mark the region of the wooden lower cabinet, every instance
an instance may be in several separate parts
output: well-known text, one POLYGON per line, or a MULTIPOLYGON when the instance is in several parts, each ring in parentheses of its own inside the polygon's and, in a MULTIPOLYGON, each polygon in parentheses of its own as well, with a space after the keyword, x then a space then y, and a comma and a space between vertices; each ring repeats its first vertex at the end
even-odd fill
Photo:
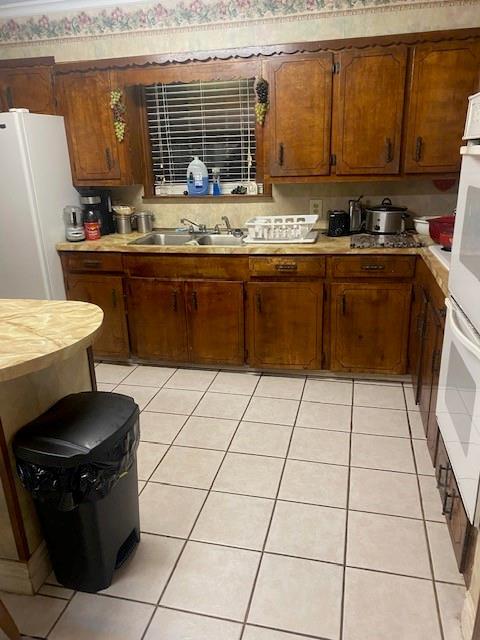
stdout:
POLYGON ((99 334, 95 339, 93 346, 94 356, 98 358, 127 359, 130 353, 124 300, 123 281, 122 276, 89 274, 69 274, 66 279, 67 296, 69 300, 78 300, 98 305, 104 311, 104 320, 99 334))
POLYGON ((209 364, 220 363, 236 365, 242 365, 245 359, 244 344, 244 291, 243 282, 207 281, 191 281, 185 283, 185 296, 187 311, 187 327, 189 358, 192 362, 209 364))
POLYGON ((323 282, 286 282, 271 281, 248 283, 248 361, 251 367, 267 368, 284 367, 302 369, 321 369, 322 359, 322 325, 323 303, 323 282))
POLYGON ((129 278, 128 283, 128 302, 129 324, 133 356, 145 360, 160 361, 193 362, 200 364, 244 364, 243 282, 162 280, 151 278, 129 278))
POLYGON ((385 374, 405 374, 407 359, 406 347, 408 339, 411 290, 411 283, 390 283, 376 282, 372 283, 352 282, 350 283, 335 283, 331 285, 330 320, 331 369, 337 371, 358 371, 385 374))
POLYGON ((161 280, 145 278, 129 278, 128 283, 128 318, 132 352, 135 357, 145 360, 174 361, 184 362, 188 360, 188 354, 184 292, 183 282, 161 280))

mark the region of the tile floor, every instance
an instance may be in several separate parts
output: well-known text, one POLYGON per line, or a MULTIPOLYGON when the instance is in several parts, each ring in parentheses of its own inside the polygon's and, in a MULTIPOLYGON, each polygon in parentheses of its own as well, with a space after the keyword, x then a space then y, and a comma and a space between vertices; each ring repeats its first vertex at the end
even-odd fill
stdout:
POLYGON ((49 579, 37 596, 3 596, 24 634, 54 640, 303 640, 461 640, 459 619, 464 593, 463 579, 457 571, 418 414, 409 385, 342 379, 328 379, 138 366, 100 364, 95 367, 100 390, 131 394, 141 407, 141 441, 138 457, 142 542, 133 558, 118 572, 111 587, 101 594, 74 593, 49 579))

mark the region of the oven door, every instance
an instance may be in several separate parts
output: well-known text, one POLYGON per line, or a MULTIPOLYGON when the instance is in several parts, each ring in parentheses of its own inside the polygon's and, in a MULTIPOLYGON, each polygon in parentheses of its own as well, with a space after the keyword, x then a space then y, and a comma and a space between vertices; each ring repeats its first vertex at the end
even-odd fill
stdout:
POLYGON ((443 346, 436 414, 440 429, 467 514, 473 524, 478 525, 479 513, 477 507, 480 472, 480 337, 470 324, 457 305, 450 299, 446 301, 448 312, 443 346))
POLYGON ((452 248, 451 265, 449 276, 449 285, 450 293, 469 319, 477 331, 480 332, 480 305, 478 301, 480 297, 480 144, 462 148, 463 157, 458 196, 454 236, 452 248))

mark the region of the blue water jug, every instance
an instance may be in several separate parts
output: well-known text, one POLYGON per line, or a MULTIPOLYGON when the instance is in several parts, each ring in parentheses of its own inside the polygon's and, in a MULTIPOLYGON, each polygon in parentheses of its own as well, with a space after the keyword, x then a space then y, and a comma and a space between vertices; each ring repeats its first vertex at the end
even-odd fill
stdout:
POLYGON ((194 196, 207 195, 209 189, 208 170, 204 163, 196 155, 187 167, 187 184, 188 194, 194 196))

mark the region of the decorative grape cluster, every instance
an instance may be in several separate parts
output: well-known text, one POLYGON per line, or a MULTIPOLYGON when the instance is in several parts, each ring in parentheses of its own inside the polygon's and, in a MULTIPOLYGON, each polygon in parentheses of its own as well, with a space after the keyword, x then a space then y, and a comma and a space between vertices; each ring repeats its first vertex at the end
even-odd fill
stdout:
POLYGON ((269 88, 268 83, 264 78, 259 78, 256 83, 255 89, 257 96, 257 101, 255 105, 256 119, 258 124, 263 126, 265 119, 266 114, 269 108, 269 103, 268 98, 269 88))
POLYGON ((125 106, 123 103, 123 98, 122 91, 118 88, 111 91, 110 100, 110 106, 113 112, 115 136, 119 142, 123 141, 125 134, 126 127, 125 114, 125 106))

